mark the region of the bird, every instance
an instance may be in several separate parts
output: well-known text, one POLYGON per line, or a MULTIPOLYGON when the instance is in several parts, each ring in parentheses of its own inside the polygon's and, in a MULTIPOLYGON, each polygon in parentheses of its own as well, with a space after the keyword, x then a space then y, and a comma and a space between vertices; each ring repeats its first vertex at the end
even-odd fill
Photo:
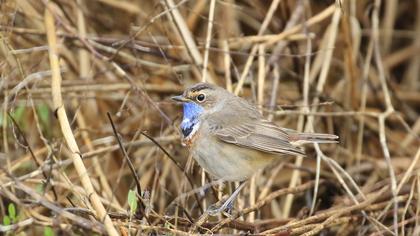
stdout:
POLYGON ((193 85, 185 89, 183 94, 172 97, 172 100, 183 104, 183 118, 180 125, 181 141, 187 148, 199 165, 215 179, 223 181, 238 181, 242 183, 219 209, 210 209, 213 214, 217 213, 231 207, 234 200, 243 187, 246 180, 259 170, 266 167, 283 156, 288 155, 305 156, 304 151, 298 147, 306 143, 338 143, 338 135, 319 133, 303 133, 291 129, 280 127, 265 118, 256 107, 246 100, 229 92, 223 88, 213 84, 202 82, 193 85))

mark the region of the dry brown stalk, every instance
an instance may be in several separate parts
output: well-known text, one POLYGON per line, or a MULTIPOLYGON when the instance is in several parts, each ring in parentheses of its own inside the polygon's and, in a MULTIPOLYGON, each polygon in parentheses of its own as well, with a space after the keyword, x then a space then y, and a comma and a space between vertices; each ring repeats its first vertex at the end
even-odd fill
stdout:
POLYGON ((108 234, 112 236, 119 235, 93 187, 86 168, 82 160, 82 157, 70 126, 62 99, 61 90, 61 80, 62 80, 59 67, 59 55, 56 34, 55 23, 54 18, 51 12, 55 6, 51 3, 48 3, 45 13, 45 25, 47 32, 49 47, 49 55, 52 74, 52 81, 51 88, 54 106, 62 131, 62 133, 72 154, 72 160, 83 186, 85 189, 87 198, 88 198, 94 208, 95 214, 99 220, 104 222, 105 228, 108 234))

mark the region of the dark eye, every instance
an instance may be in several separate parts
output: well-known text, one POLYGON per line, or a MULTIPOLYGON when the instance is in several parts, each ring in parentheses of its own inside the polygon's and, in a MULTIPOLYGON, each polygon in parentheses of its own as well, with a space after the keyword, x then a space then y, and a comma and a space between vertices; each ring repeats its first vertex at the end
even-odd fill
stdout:
POLYGON ((199 94, 196 98, 197 101, 199 102, 203 102, 204 101, 206 97, 205 94, 199 94))

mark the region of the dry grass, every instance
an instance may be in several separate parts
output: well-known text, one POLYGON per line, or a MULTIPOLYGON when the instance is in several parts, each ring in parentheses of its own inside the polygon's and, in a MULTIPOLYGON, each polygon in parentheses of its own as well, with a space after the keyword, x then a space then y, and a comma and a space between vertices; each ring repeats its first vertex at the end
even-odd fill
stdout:
POLYGON ((0 232, 11 235, 106 234, 113 235, 170 234, 181 235, 218 233, 223 234, 330 235, 420 235, 420 230, 420 42, 420 1, 374 0, 331 0, 319 1, 301 0, 245 1, 223 0, 174 1, 60 0, 53 1, 3 0, 0 4, 1 139, 0 154, 0 232), (333 133, 340 136, 340 145, 306 146, 307 158, 285 157, 276 165, 256 175, 242 191, 231 215, 210 216, 205 213, 205 208, 228 195, 235 185, 221 186, 204 173, 180 144, 178 127, 182 110, 168 99, 171 95, 180 94, 186 86, 200 81, 216 83, 260 106, 264 115, 279 125, 303 131, 333 133))

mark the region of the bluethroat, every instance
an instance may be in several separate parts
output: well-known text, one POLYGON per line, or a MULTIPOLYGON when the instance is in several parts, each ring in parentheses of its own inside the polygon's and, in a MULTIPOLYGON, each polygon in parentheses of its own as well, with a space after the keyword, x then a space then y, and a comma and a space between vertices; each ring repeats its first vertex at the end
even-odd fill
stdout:
MULTIPOLYGON (((279 127, 263 117, 256 107, 239 97, 218 86, 207 83, 198 83, 186 89, 182 95, 172 97, 173 100, 183 103, 183 119, 181 124, 182 138, 182 143, 187 146, 190 152, 201 167, 212 176, 223 181, 243 181, 251 177, 254 173, 268 165, 285 154, 300 155, 306 155, 298 146, 303 143, 337 143, 338 136, 330 134, 310 133, 303 133, 290 129, 279 127)), ((228 206, 232 202, 227 202, 224 207, 228 206)), ((232 201, 239 191, 235 191, 234 196, 232 201)), ((237 190, 243 188, 242 184, 237 190)))

